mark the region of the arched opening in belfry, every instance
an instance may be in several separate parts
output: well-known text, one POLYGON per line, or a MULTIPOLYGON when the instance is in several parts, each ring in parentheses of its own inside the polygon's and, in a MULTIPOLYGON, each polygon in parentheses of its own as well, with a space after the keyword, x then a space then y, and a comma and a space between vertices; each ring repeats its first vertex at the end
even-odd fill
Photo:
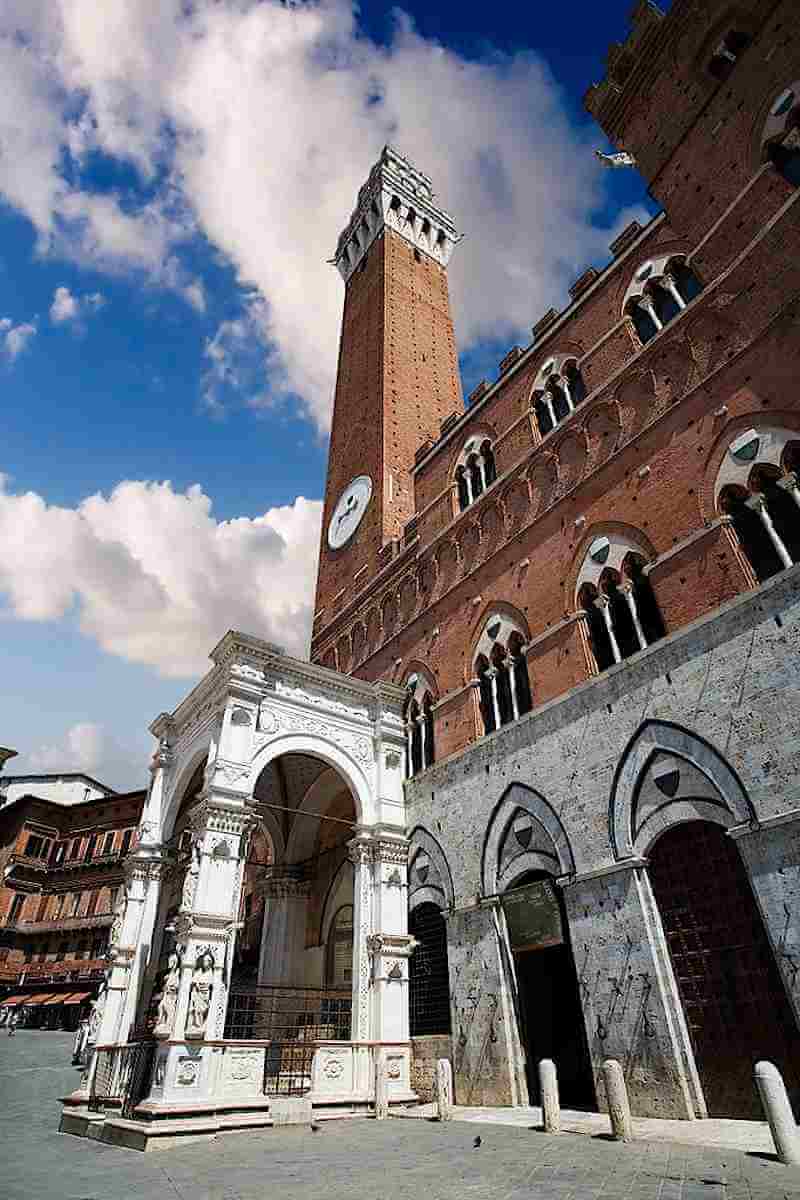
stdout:
MULTIPOLYGON (((228 1038, 266 1040, 286 1047, 267 1056, 266 1070, 277 1091, 307 1091, 314 1042, 350 1039, 353 983, 353 866, 348 857, 348 843, 356 831, 356 806, 348 783, 336 768, 314 755, 289 753, 272 759, 262 770, 254 786, 251 805, 254 816, 272 831, 284 850, 272 860, 252 867, 251 910, 260 905, 263 917, 255 972, 235 976, 229 1000, 225 1033, 228 1038)), ((247 888, 241 902, 247 903, 247 888)))
MULTIPOLYGON (((541 1104, 538 1065, 542 1059, 551 1059, 556 1066, 561 1104, 568 1108, 593 1110, 596 1105, 594 1082, 581 1002, 579 984, 562 893, 548 871, 534 870, 519 876, 501 896, 516 978, 519 1030, 525 1053, 528 1087, 531 1103, 541 1104)), ((509 831, 513 840, 529 836, 530 819, 520 816, 509 831)))
POLYGON ((720 825, 707 820, 690 820, 661 832, 649 852, 649 877, 661 919, 679 995, 709 1116, 763 1120, 763 1113, 753 1077, 754 1064, 763 1058, 779 1066, 797 1118, 800 1114, 800 1037, 737 845, 720 825))

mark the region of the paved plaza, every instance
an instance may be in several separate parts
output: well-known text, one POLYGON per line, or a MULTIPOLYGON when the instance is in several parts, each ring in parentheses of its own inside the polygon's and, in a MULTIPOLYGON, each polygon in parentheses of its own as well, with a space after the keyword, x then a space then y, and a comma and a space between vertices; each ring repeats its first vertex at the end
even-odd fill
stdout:
POLYGON ((448 1124, 393 1119, 379 1124, 366 1120, 327 1122, 319 1132, 291 1129, 224 1134, 213 1140, 144 1154, 58 1134, 59 1097, 73 1088, 77 1073, 68 1065, 71 1035, 22 1031, 13 1039, 0 1036, 0 1115, 4 1149, 0 1193, 4 1200, 244 1200, 361 1197, 365 1200, 476 1200, 483 1197, 512 1200, 800 1200, 800 1170, 783 1167, 764 1154, 647 1142, 620 1147, 603 1136, 565 1133, 554 1138, 524 1127, 459 1121, 448 1124), (476 1135, 483 1139, 479 1149, 472 1146, 476 1135))

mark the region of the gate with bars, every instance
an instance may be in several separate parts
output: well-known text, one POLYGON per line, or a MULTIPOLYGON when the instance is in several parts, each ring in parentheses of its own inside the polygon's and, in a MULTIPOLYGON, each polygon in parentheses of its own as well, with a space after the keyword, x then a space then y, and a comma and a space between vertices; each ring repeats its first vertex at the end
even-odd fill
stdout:
POLYGON ((273 985, 234 986, 229 996, 224 1039, 236 1041, 256 1041, 268 1043, 265 1050, 263 1090, 265 1095, 292 1096, 302 1095, 310 1091, 314 1051, 318 1042, 346 1041, 350 1038, 352 997, 350 989, 305 988, 273 985))
POLYGON ((122 1117, 131 1118, 136 1107, 146 1095, 150 1084, 158 1042, 154 1039, 145 1039, 123 1046, 101 1048, 96 1051, 96 1060, 90 1081, 88 1109, 97 1112, 109 1107, 120 1108, 122 1117))

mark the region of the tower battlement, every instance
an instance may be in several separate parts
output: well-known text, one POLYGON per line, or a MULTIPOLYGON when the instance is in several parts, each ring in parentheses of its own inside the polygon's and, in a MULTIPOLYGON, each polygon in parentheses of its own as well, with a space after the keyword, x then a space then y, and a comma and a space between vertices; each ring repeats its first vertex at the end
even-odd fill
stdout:
POLYGON ((358 203, 339 239, 333 261, 346 283, 384 227, 389 227, 413 247, 446 267, 460 235, 449 213, 435 202, 431 179, 391 146, 386 145, 358 194, 358 203))
POLYGON ((631 31, 624 43, 612 43, 606 55, 607 74, 603 80, 591 86, 584 95, 584 106, 613 140, 615 118, 622 101, 623 93, 630 90, 625 86, 640 74, 640 69, 654 66, 653 50, 655 41, 663 29, 666 14, 651 0, 639 0, 631 15, 631 31))

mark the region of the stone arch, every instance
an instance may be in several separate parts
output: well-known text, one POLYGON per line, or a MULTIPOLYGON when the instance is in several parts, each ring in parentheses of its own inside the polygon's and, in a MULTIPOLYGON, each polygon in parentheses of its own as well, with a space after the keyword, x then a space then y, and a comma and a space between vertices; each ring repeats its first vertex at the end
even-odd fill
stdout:
POLYGON ((409 912, 423 903, 434 903, 442 910, 451 910, 454 906, 454 891, 452 877, 445 853, 436 838, 422 826, 417 826, 411 833, 409 841, 408 898, 409 912))
MULTIPOLYGON (((157 840, 165 843, 172 836, 176 822, 186 796, 186 792, 198 768, 208 757, 210 745, 206 735, 201 744, 189 749, 188 753, 181 756, 182 763, 161 813, 158 820, 159 830, 157 840)), ((148 813, 145 820, 149 817, 148 813)))
POLYGON ((504 641, 514 631, 520 632, 526 642, 530 640, 530 628, 526 616, 514 606, 504 601, 489 601, 473 623, 470 635, 470 646, 469 663, 473 664, 477 656, 483 652, 489 654, 492 644, 499 636, 504 641), (485 633, 493 617, 501 623, 501 629, 496 637, 485 638, 485 633))
POLYGON ((655 549, 649 539, 641 530, 622 522, 601 522, 591 525, 577 546, 570 569, 565 580, 565 591, 564 595, 565 611, 575 612, 578 592, 586 582, 596 585, 604 571, 611 569, 619 571, 627 555, 632 552, 641 555, 648 561, 653 561, 656 557, 655 549), (590 558, 590 551, 598 542, 598 555, 601 549, 599 544, 603 538, 608 541, 608 553, 601 560, 595 561, 590 558))
POLYGON ((763 414, 752 412, 727 425, 715 441, 708 458, 707 477, 702 496, 705 517, 716 517, 720 494, 725 486, 738 485, 747 490, 754 465, 770 465, 782 471, 785 467, 784 458, 786 447, 799 439, 800 419, 796 413, 772 413, 765 422, 763 414))
POLYGON ((247 785, 248 794, 252 795, 257 781, 261 773, 270 762, 283 755, 290 754, 306 755, 320 760, 336 770, 352 794, 355 810, 356 822, 361 825, 373 825, 378 819, 375 799, 372 794, 367 773, 372 755, 372 749, 367 738, 350 735, 353 740, 353 754, 343 748, 322 727, 317 734, 276 732, 274 738, 261 746, 252 757, 247 785))
POLYGON ((483 441, 488 439, 493 444, 497 437, 497 432, 491 424, 484 422, 477 422, 471 426, 469 432, 459 439, 455 439, 450 455, 448 467, 448 478, 452 478, 457 467, 461 461, 466 459, 470 452, 475 450, 483 441))
POLYGON ((481 884, 484 896, 491 896, 508 888, 514 880, 531 871, 544 871, 553 876, 572 876, 576 870, 574 857, 568 835, 557 813, 543 796, 526 785, 517 782, 510 785, 497 803, 488 823, 481 859, 481 884))
POLYGON ((728 828, 755 820, 753 804, 735 770, 710 742, 678 724, 647 718, 629 741, 615 772, 609 804, 609 834, 612 852, 617 860, 645 854, 658 836, 671 826, 695 819, 711 821, 728 828), (644 784, 654 784, 653 797, 643 796, 644 784), (688 766, 686 783, 681 777, 682 762, 688 766), (654 802, 655 792, 661 793, 662 801, 654 802))

